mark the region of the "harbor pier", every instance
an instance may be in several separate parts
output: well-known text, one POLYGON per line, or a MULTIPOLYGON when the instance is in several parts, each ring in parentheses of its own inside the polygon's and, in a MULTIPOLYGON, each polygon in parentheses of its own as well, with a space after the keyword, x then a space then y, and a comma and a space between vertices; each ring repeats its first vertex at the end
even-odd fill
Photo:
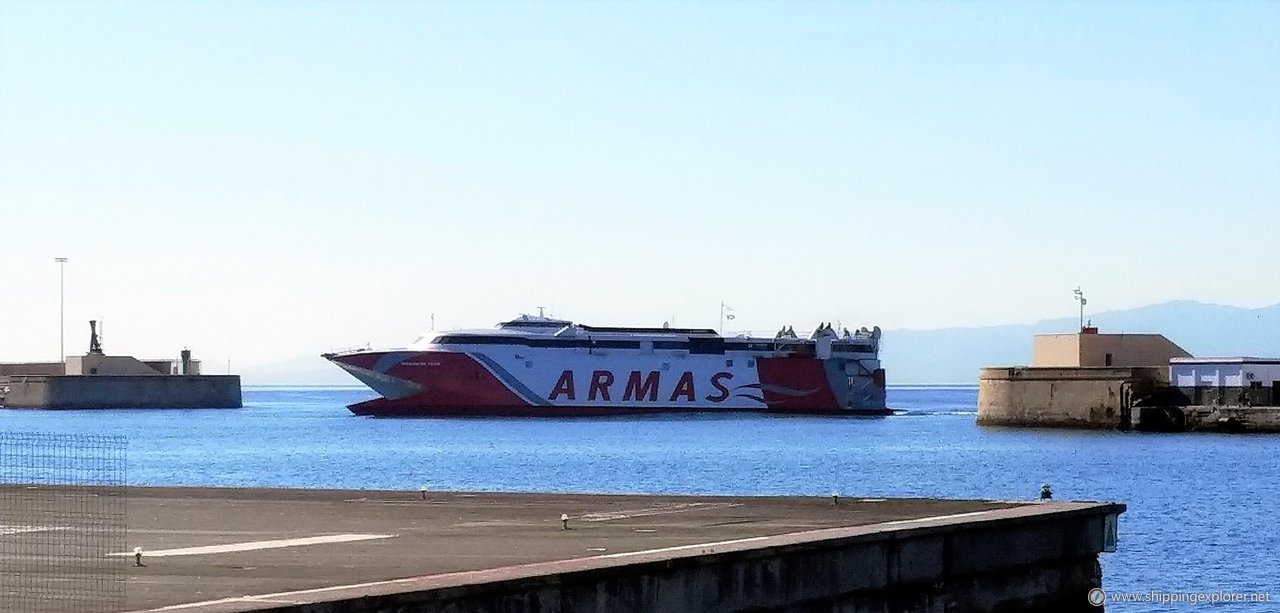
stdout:
POLYGON ((1195 358, 1160 335, 1104 335, 1089 327, 1079 334, 1055 334, 1035 336, 1032 366, 981 368, 979 375, 978 424, 985 426, 1018 426, 1132 430, 1166 432, 1200 431, 1280 433, 1280 359, 1249 357, 1195 358))
POLYGON ((21 375, 8 377, 2 382, 6 390, 0 397, 0 407, 34 409, 102 409, 125 408, 238 408, 242 406, 240 379, 238 375, 21 375))
POLYGON ((95 321, 89 321, 91 333, 89 351, 82 355, 70 356, 63 362, 0 363, 0 407, 31 409, 195 408, 238 408, 242 406, 240 378, 236 375, 206 375, 201 373, 201 361, 192 358, 191 351, 183 348, 178 359, 141 360, 129 355, 108 355, 103 351, 95 321))
POLYGON ((1168 363, 1171 359, 1191 356, 1185 350, 1159 334, 1100 334, 1096 328, 1087 327, 1074 334, 1046 334, 1034 336, 1031 366, 992 367, 980 369, 977 423, 986 426, 1015 426, 1111 429, 1129 429, 1134 422, 1133 404, 1140 399, 1150 398, 1169 383, 1168 363))
MULTIPOLYGON (((1102 584, 1098 553, 1113 549, 1120 504, 1085 502, 1019 502, 833 497, 740 497, 170 488, 128 488, 103 494, 127 497, 128 539, 115 548, 128 589, 124 610, 178 610, 194 613, 223 613, 235 611, 326 612, 493 611, 678 612, 833 610, 918 611, 1097 611, 1087 600, 1088 591, 1102 584)), ((27 497, 59 496, 58 488, 26 488, 27 497)))

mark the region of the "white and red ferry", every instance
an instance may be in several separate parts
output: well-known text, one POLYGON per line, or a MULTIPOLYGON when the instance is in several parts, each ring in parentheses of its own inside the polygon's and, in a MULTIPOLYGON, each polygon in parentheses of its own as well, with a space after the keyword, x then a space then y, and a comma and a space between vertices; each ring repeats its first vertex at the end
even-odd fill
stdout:
POLYGON ((760 411, 856 414, 885 414, 885 374, 879 363, 880 329, 849 331, 822 325, 805 339, 785 327, 773 337, 744 335, 725 337, 710 329, 587 326, 549 317, 524 315, 486 330, 460 330, 424 336, 407 349, 348 351, 323 355, 383 396, 348 407, 356 414, 383 416, 459 415, 536 416, 597 415, 677 411, 760 411))

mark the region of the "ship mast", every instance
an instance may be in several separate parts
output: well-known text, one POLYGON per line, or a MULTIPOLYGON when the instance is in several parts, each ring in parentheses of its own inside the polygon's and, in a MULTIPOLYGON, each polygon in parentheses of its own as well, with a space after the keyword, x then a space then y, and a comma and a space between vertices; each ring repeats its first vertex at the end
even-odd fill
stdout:
POLYGON ((722 336, 724 332, 723 330, 725 319, 732 321, 735 318, 732 307, 727 305, 722 301, 720 304, 720 317, 719 332, 722 336))

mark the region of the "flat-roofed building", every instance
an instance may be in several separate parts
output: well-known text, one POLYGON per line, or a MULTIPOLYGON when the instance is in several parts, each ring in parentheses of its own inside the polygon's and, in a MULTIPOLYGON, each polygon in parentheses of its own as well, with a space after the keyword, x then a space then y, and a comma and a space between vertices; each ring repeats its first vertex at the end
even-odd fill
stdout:
POLYGON ((1180 390, 1192 404, 1244 404, 1273 406, 1280 405, 1280 358, 1236 357, 1211 357, 1195 358, 1171 358, 1169 368, 1170 384, 1180 390))
POLYGON ((1165 367, 1174 358, 1188 358, 1192 355, 1161 334, 1099 334, 1096 328, 1086 328, 1079 333, 1035 335, 1033 343, 1033 368, 1046 368, 1165 367))

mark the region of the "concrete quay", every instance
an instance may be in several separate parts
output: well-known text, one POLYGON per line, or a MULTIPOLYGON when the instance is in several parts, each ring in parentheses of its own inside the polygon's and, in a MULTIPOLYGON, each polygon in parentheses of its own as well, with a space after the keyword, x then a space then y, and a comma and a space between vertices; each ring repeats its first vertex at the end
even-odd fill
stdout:
POLYGON ((0 396, 0 407, 32 409, 103 409, 126 408, 238 408, 243 405, 239 375, 108 375, 96 374, 92 375, 25 375, 0 378, 0 384, 6 389, 0 396))
POLYGON ((1017 426, 1095 429, 1128 429, 1133 421, 1133 399, 1149 395, 1162 383, 1162 373, 1155 367, 1096 367, 1080 368, 1034 367, 981 368, 979 378, 979 399, 977 423, 984 426, 1017 426))
POLYGON ((1186 406, 1159 406, 1139 407, 1134 410, 1135 419, 1134 428, 1141 431, 1177 432, 1280 433, 1280 406, 1200 405, 1186 406))
MULTIPOLYGON (((1107 503, 1040 503, 905 499, 528 494, 232 489, 129 488, 112 494, 126 497, 128 532, 119 554, 128 596, 121 609, 219 613, 235 611, 351 612, 396 611, 598 611, 984 611, 1097 610, 1086 602, 1087 591, 1102 584, 1097 555, 1115 535, 1116 516, 1126 507, 1107 503), (134 546, 143 548, 142 567, 132 566, 134 546)), ((26 496, 58 497, 58 488, 36 488, 26 496)))

